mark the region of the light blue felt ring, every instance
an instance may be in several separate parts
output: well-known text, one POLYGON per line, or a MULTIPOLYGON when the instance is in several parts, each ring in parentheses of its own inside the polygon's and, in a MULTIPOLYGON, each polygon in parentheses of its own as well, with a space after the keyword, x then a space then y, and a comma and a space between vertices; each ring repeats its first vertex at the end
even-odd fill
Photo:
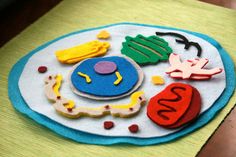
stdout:
POLYGON ((230 57, 217 41, 206 35, 198 33, 185 30, 167 27, 151 25, 131 23, 120 23, 116 24, 113 24, 100 27, 94 28, 78 31, 64 35, 51 41, 46 43, 32 51, 28 54, 19 60, 13 67, 9 75, 8 82, 8 91, 9 97, 14 107, 19 111, 24 114, 28 116, 42 125, 52 130, 62 136, 73 140, 79 142, 90 144, 108 145, 126 143, 145 146, 146 145, 161 144, 159 143, 169 142, 176 139, 188 134, 205 125, 216 116, 219 111, 226 105, 233 93, 235 88, 235 73, 234 66, 233 62, 230 57), (185 32, 194 35, 203 39, 207 41, 217 48, 219 52, 223 62, 225 68, 226 78, 226 87, 220 98, 217 99, 212 107, 203 113, 201 115, 195 122, 179 131, 165 136, 159 137, 148 138, 126 137, 111 137, 91 134, 80 131, 75 130, 64 126, 30 109, 23 99, 19 90, 18 84, 20 76, 23 70, 25 65, 30 57, 34 54, 50 45, 55 42, 71 35, 78 34, 84 32, 98 29, 102 29, 113 26, 117 26, 118 25, 129 25, 142 26, 154 28, 158 28, 171 30, 175 30, 185 32))

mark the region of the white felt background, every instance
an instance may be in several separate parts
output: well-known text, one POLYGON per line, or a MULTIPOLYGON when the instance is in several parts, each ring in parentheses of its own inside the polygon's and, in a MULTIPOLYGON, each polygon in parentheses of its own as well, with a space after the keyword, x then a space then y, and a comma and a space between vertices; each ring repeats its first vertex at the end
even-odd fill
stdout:
MULTIPOLYGON (((65 49, 80 44, 96 39, 96 34, 98 34, 100 30, 93 30, 91 31, 81 33, 64 38, 48 46, 32 56, 27 63, 20 78, 19 86, 22 96, 31 109, 46 116, 51 119, 68 127, 78 130, 95 134, 111 136, 131 136, 144 138, 149 137, 154 137, 163 136, 178 131, 164 129, 153 123, 146 115, 146 104, 138 115, 132 118, 117 118, 110 116, 106 116, 102 118, 90 118, 86 117, 78 119, 69 119, 57 114, 55 110, 45 96, 43 89, 45 77, 51 74, 62 74, 64 79, 61 89, 61 94, 65 97, 76 101, 76 106, 84 106, 95 107, 107 104, 115 104, 128 103, 130 100, 128 96, 119 100, 107 101, 100 101, 92 100, 75 95, 70 89, 68 79, 68 75, 73 65, 63 65, 58 62, 54 54, 55 50, 65 49), (139 125, 140 131, 136 134, 132 134, 127 130, 128 126, 135 123, 139 125), (110 130, 103 130, 103 121, 110 120, 115 123, 115 127, 110 130), (39 74, 37 68, 42 65, 48 66, 48 71, 44 74, 39 74)), ((139 89, 144 91, 147 99, 148 100, 162 90, 169 84, 176 81, 188 83, 197 88, 201 94, 202 100, 202 106, 201 113, 211 107, 216 99, 221 95, 225 87, 225 72, 214 76, 210 81, 188 81, 174 80, 164 73, 165 70, 169 65, 168 61, 164 63, 158 63, 157 65, 143 66, 142 67, 145 76, 143 84, 139 89), (165 85, 155 86, 151 83, 151 77, 154 75, 161 75, 165 80, 165 85)), ((109 40, 111 47, 107 55, 119 55, 122 47, 121 43, 124 41, 125 36, 129 35, 134 37, 138 34, 141 34, 145 36, 155 35, 156 30, 157 31, 165 32, 169 30, 163 29, 153 28, 142 26, 118 25, 104 29, 110 32, 112 37, 109 40)), ((219 67, 224 69, 221 59, 216 48, 206 41, 195 36, 178 31, 173 31, 185 35, 189 40, 197 42, 202 46, 202 57, 210 59, 206 68, 210 68, 219 67)), ((175 53, 181 54, 181 59, 191 59, 196 57, 197 50, 192 46, 188 51, 184 51, 184 45, 176 43, 174 38, 167 36, 165 38, 175 53)))

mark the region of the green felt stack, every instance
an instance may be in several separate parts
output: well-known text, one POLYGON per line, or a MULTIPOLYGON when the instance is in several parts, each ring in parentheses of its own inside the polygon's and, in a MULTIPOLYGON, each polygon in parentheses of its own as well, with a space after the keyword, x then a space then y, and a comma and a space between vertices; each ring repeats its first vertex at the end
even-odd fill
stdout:
POLYGON ((167 42, 163 39, 156 36, 153 36, 145 37, 141 35, 138 35, 134 38, 133 38, 129 36, 125 37, 126 41, 122 43, 123 47, 121 51, 122 53, 123 54, 131 58, 136 62, 141 65, 150 64, 155 64, 159 62, 160 61, 164 61, 168 60, 169 54, 172 53, 172 49, 169 46, 167 42))

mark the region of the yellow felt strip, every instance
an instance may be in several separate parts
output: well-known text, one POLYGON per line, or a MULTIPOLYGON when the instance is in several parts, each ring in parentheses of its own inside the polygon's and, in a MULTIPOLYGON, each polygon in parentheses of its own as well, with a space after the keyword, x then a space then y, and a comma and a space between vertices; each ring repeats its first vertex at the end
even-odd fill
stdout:
POLYGON ((120 73, 118 71, 116 72, 115 73, 117 77, 117 79, 114 83, 114 85, 118 85, 122 80, 123 79, 120 73))
POLYGON ((61 85, 62 79, 62 74, 61 76, 60 74, 56 76, 56 83, 53 87, 53 89, 54 93, 58 96, 62 96, 61 95, 59 91, 61 85))
POLYGON ((80 76, 85 78, 87 83, 91 83, 91 80, 89 76, 81 72, 76 73, 80 76))
POLYGON ((144 92, 142 91, 136 91, 138 92, 134 92, 131 96, 131 100, 129 104, 121 104, 111 105, 110 104, 111 108, 118 109, 128 109, 136 105, 138 102, 140 96, 144 95, 144 92))

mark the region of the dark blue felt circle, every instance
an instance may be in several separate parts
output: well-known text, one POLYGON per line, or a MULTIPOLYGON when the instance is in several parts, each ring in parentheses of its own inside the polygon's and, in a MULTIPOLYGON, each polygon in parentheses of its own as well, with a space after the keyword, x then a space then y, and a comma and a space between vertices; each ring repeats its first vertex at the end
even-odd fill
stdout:
POLYGON ((20 112, 26 115, 34 120, 40 124, 46 127, 60 135, 66 138, 71 139, 75 141, 90 144, 109 145, 126 143, 143 146, 148 145, 158 144, 172 141, 184 136, 202 127, 212 120, 222 108, 226 105, 233 93, 235 88, 235 75, 234 64, 231 58, 220 44, 212 38, 206 35, 198 33, 180 29, 168 27, 152 25, 141 24, 133 23, 119 23, 100 27, 83 30, 74 32, 57 38, 51 41, 46 43, 35 49, 22 58, 14 65, 9 74, 8 81, 8 94, 13 106, 20 112), (19 79, 26 63, 31 56, 53 43, 59 40, 67 37, 73 35, 93 30, 102 29, 118 25, 126 25, 143 26, 153 28, 158 28, 170 30, 175 30, 185 32, 194 35, 207 41, 213 45, 218 50, 223 62, 225 68, 226 80, 226 87, 224 91, 221 95, 209 109, 200 115, 196 121, 190 125, 184 128, 179 131, 165 136, 159 137, 146 138, 124 137, 118 137, 104 136, 93 134, 88 133, 76 130, 69 128, 49 118, 30 109, 22 97, 18 85, 19 79))
POLYGON ((128 60, 123 57, 116 56, 112 56, 110 57, 105 57, 88 59, 79 64, 72 73, 71 77, 71 81, 74 87, 79 91, 90 95, 106 97, 117 96, 124 94, 128 92, 135 86, 139 79, 137 70, 136 69, 128 60), (114 62, 117 66, 117 71, 120 73, 122 77, 122 81, 118 85, 114 85, 114 83, 117 79, 117 76, 113 73, 105 75, 99 74, 94 70, 94 65, 101 61, 109 61, 114 62), (85 78, 78 75, 78 72, 81 72, 87 75, 91 78, 92 82, 90 83, 86 83, 85 78))

